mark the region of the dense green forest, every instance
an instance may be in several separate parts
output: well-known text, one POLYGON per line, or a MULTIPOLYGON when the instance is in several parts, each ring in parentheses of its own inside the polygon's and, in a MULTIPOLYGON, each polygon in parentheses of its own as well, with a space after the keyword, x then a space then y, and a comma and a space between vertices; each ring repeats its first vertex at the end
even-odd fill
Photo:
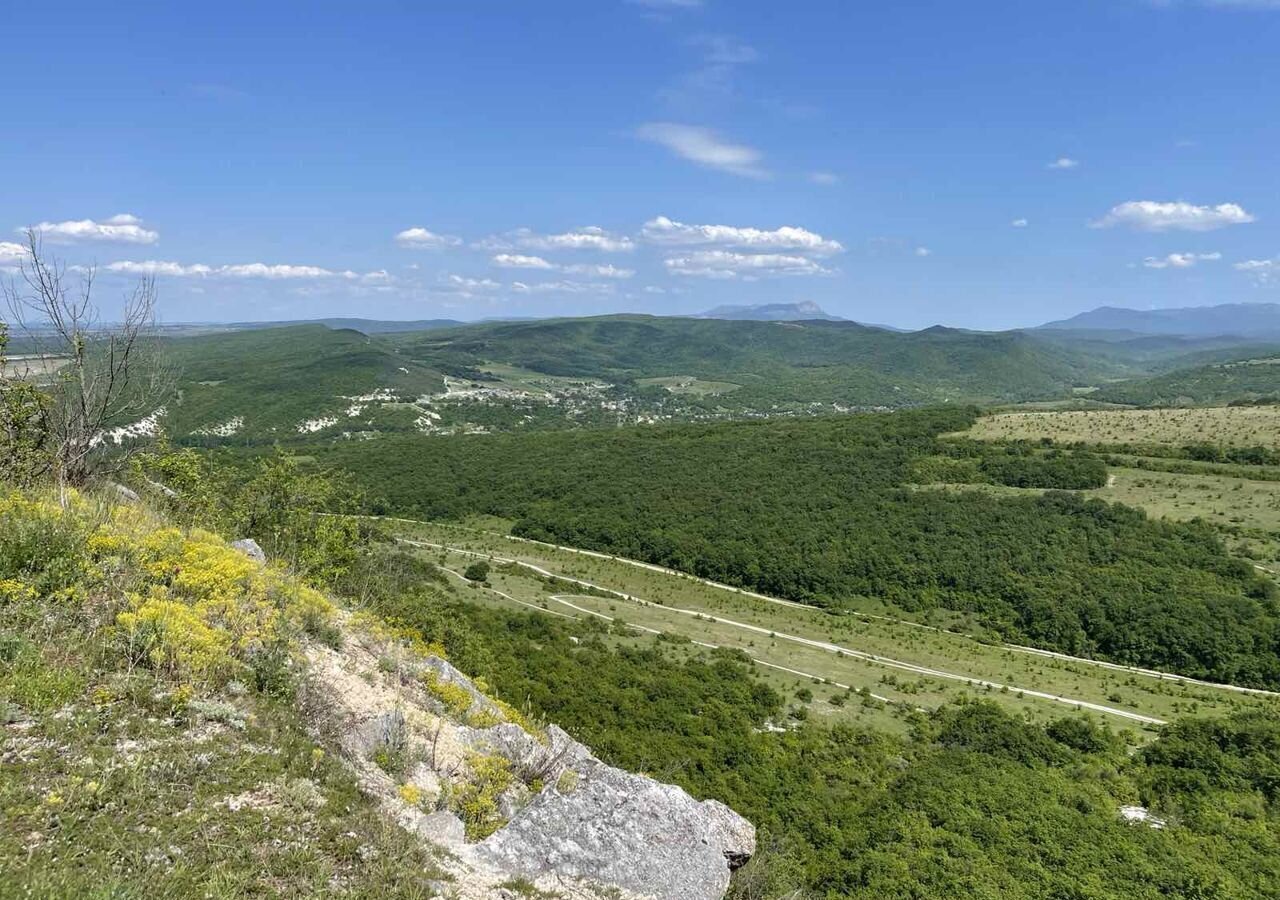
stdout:
POLYGON ((1258 357, 1184 369, 1148 378, 1141 378, 1105 386, 1091 395, 1092 399, 1141 406, 1224 405, 1230 403, 1253 402, 1280 403, 1280 347, 1271 347, 1270 352, 1262 351, 1258 357))
POLYGON ((728 380, 742 387, 721 402, 743 407, 764 407, 771 403, 841 402, 859 405, 899 406, 947 398, 998 399, 1056 396, 1093 375, 1121 371, 1117 366, 1072 348, 1061 348, 1019 332, 983 333, 937 328, 911 333, 893 332, 844 321, 766 322, 684 319, 628 315, 521 322, 491 323, 398 336, 397 343, 406 355, 427 362, 447 361, 463 367, 496 361, 554 375, 602 378, 611 381, 658 376, 691 375, 728 380))
MULTIPOLYGON (((763 730, 761 724, 785 719, 787 699, 760 682, 751 665, 727 650, 690 658, 661 643, 616 646, 604 625, 479 608, 456 599, 423 562, 392 553, 376 566, 385 588, 356 577, 372 607, 446 644, 453 660, 486 678, 502 695, 571 730, 608 761, 678 783, 698 796, 719 798, 752 819, 760 830, 760 855, 736 877, 731 896, 743 900, 791 895, 929 900, 948 898, 1242 898, 1274 896, 1280 873, 1275 773, 1280 765, 1280 717, 1245 713, 1222 721, 1186 720, 1137 753, 1118 736, 1076 716, 1040 726, 1025 723, 982 701, 913 715, 910 733, 901 737, 845 725, 797 724, 783 734, 763 730), (1122 821, 1118 807, 1139 802, 1175 826, 1159 829, 1122 821)), ((847 703, 875 703, 871 698, 851 693, 847 703)))
MULTIPOLYGON (((239 419, 242 423, 228 435, 237 443, 295 438, 298 423, 327 416, 345 418, 351 399, 381 390, 396 396, 412 397, 444 389, 440 373, 404 359, 385 343, 352 330, 332 330, 319 325, 299 325, 165 340, 166 363, 179 375, 172 395, 164 399, 167 430, 194 443, 218 443, 220 435, 195 433, 239 419)), ((413 415, 397 416, 389 411, 380 416, 383 430, 413 430, 413 415)))
MULTIPOLYGON (((919 460, 936 454, 978 452, 938 439, 971 423, 970 409, 933 409, 904 413, 804 420, 440 439, 391 437, 357 446, 340 444, 318 453, 323 462, 351 472, 369 494, 369 509, 429 519, 456 519, 476 512, 510 518, 518 535, 618 553, 726 582, 839 610, 856 597, 881 598, 917 614, 938 607, 975 614, 1006 638, 1050 648, 1248 685, 1280 685, 1277 591, 1246 563, 1229 557, 1208 525, 1151 521, 1140 511, 1059 491, 1029 498, 912 490, 919 460)), ((1086 477, 1096 477, 1096 463, 1081 464, 1086 477)), ((1035 467, 1037 457, 1027 457, 1017 468, 1035 467)))

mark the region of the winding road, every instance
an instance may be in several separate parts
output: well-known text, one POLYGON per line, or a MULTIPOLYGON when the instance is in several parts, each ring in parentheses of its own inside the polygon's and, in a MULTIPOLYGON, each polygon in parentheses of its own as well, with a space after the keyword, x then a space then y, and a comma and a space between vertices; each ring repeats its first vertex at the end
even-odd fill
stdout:
MULTIPOLYGON (((783 640, 914 674, 959 682, 978 687, 1015 692, 1024 696, 1093 711, 1149 725, 1165 725, 1165 720, 1080 699, 994 682, 923 666, 859 650, 846 646, 799 636, 693 610, 653 603, 638 597, 587 581, 558 574, 537 565, 520 560, 433 542, 399 538, 400 542, 412 546, 436 549, 521 567, 540 575, 602 592, 625 601, 714 622, 775 639, 783 640)), ((549 599, 585 614, 611 618, 568 602, 560 594, 549 599)), ((775 601, 787 605, 813 609, 788 601, 775 601)), ((632 626, 656 633, 654 629, 632 626)), ((464 577, 449 569, 456 577, 464 577)), ((749 592, 738 592, 756 596, 749 592)), ((533 605, 516 601, 527 606, 533 605)))

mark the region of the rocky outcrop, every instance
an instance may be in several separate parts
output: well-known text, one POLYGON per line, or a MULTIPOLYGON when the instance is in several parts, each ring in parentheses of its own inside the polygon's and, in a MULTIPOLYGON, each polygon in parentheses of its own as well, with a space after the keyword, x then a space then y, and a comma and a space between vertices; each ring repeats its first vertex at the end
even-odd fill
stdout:
POLYGON ((755 850, 754 828, 729 808, 715 801, 696 801, 680 788, 611 767, 592 759, 584 764, 573 789, 544 788, 500 830, 475 846, 475 857, 497 868, 532 879, 551 874, 621 887, 642 896, 675 900, 722 897, 727 888, 731 869, 745 862, 755 850))
POLYGON ((309 648, 307 708, 321 735, 339 746, 356 771, 363 789, 380 798, 399 823, 424 839, 447 848, 457 859, 458 897, 501 896, 496 886, 519 875, 547 891, 609 889, 614 896, 688 900, 714 900, 723 896, 733 869, 747 861, 755 850, 754 826, 720 802, 695 800, 681 788, 608 766, 557 726, 531 727, 442 658, 410 649, 347 623, 341 651, 317 644, 309 648), (487 818, 477 819, 477 798, 482 796, 487 818))
POLYGON ((265 563, 266 559, 265 553, 256 541, 250 537, 230 542, 231 547, 243 553, 252 559, 260 563, 265 563))

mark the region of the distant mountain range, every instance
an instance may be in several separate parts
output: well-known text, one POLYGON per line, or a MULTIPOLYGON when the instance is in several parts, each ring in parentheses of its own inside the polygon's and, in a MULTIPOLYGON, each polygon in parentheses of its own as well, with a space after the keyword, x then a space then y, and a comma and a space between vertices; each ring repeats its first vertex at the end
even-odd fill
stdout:
POLYGON ((722 305, 697 315, 696 318, 754 321, 808 321, 813 320, 846 321, 840 317, 828 313, 811 300, 794 303, 778 303, 758 305, 722 305))
POLYGON ((1213 306, 1142 310, 1104 306, 1066 319, 1047 323, 1038 327, 1044 330, 1106 332, 1118 333, 1124 336, 1143 335, 1172 335, 1198 337, 1229 335, 1252 339, 1280 339, 1280 303, 1234 303, 1213 306))

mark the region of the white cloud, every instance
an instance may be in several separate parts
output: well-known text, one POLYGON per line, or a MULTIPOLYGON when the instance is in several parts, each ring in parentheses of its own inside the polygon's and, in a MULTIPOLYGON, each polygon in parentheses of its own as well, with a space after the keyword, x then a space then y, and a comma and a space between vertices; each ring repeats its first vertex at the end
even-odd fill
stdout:
POLYGON ((250 263, 218 267, 218 274, 238 278, 293 279, 310 279, 336 277, 355 277, 355 272, 337 272, 316 266, 277 264, 250 263))
POLYGON ((536 293, 606 294, 614 292, 614 285, 605 283, 562 281, 532 283, 513 282, 511 286, 515 292, 527 294, 536 293))
POLYGON ((1256 218, 1235 203, 1226 203, 1215 206, 1199 206, 1183 201, 1166 202, 1146 201, 1129 201, 1113 207, 1102 219, 1090 224, 1096 228, 1123 226, 1145 231, 1156 231, 1180 230, 1199 232, 1213 230, 1227 226, 1253 222, 1256 218))
POLYGON ((615 235, 597 226, 588 226, 557 234, 539 234, 527 228, 519 228, 501 235, 492 235, 472 245, 477 249, 493 251, 505 251, 520 248, 543 250, 594 250, 604 252, 628 252, 634 249, 634 244, 630 238, 624 235, 615 235))
POLYGON ((213 268, 202 264, 186 265, 171 261, 163 261, 149 260, 140 262, 130 261, 120 261, 109 263, 104 267, 108 271, 122 274, 135 275, 160 275, 178 277, 204 276, 213 274, 213 268))
POLYGON ((705 277, 714 279, 753 278, 763 276, 831 274, 829 270, 810 258, 801 255, 769 253, 763 254, 745 254, 722 250, 705 250, 665 259, 664 264, 669 272, 676 275, 705 277))
POLYGON ((1010 223, 1011 227, 1018 228, 1024 228, 1028 227, 1029 223, 1028 219, 1024 218, 1019 218, 1014 220, 1010 223))
POLYGON ((493 291, 501 288, 501 284, 491 279, 485 278, 480 279, 454 274, 449 274, 442 279, 450 286, 466 292, 483 291, 493 291))
POLYGON ((583 228, 559 234, 539 235, 523 230, 517 241, 523 246, 540 249, 588 249, 609 252, 627 252, 635 248, 630 238, 623 236, 614 236, 598 226, 588 226, 583 228))
POLYGON ((554 264, 539 256, 502 253, 492 257, 492 263, 498 267, 507 268, 518 268, 550 270, 557 268, 554 264))
POLYGON ((915 256, 923 258, 932 255, 932 249, 923 246, 915 247, 914 254, 915 256))
POLYGON ((838 184, 841 180, 840 176, 834 173, 826 171, 815 171, 808 174, 807 178, 811 183, 824 186, 830 186, 838 184))
POLYGON ((659 216, 643 224, 641 236, 645 241, 666 246, 698 246, 717 245, 755 249, 780 250, 794 250, 820 255, 827 255, 842 252, 844 248, 838 241, 827 239, 821 235, 796 226, 783 226, 773 230, 724 225, 705 225, 687 224, 659 216))
POLYGON ((502 253, 492 257, 493 265, 504 268, 532 269, 546 271, 558 271, 572 274, 621 279, 630 278, 635 274, 634 270, 616 267, 611 264, 558 264, 537 256, 502 253))
POLYGON ((412 227, 399 232, 395 236, 396 243, 403 247, 410 248, 435 250, 458 246, 463 242, 456 236, 436 233, 422 227, 412 227))
POLYGON ((1078 160, 1066 157, 1061 157, 1048 164, 1047 168, 1058 170, 1067 170, 1077 168, 1080 164, 1078 160))
POLYGON ((1259 284, 1268 284, 1274 279, 1280 276, 1280 256, 1273 259, 1259 260, 1255 259, 1247 260, 1234 264, 1233 268, 1248 274, 1259 284))
POLYGON ((621 268, 608 264, 574 264, 561 267, 561 270, 567 273, 617 279, 626 279, 634 276, 635 271, 631 269, 621 268))
POLYGON ((295 280, 338 279, 371 283, 391 281, 391 276, 384 270, 362 274, 349 270, 333 270, 317 266, 254 263, 213 266, 202 264, 184 264, 173 261, 147 260, 143 261, 118 261, 107 264, 104 268, 109 272, 128 275, 179 277, 220 277, 238 279, 295 280))
POLYGON ((710 129, 702 127, 668 122, 657 122, 641 125, 636 133, 639 138, 659 144, 681 157, 702 166, 749 178, 766 178, 770 175, 760 164, 763 155, 753 147, 729 142, 710 129))
POLYGON ((140 218, 123 212, 111 217, 103 222, 98 222, 91 219, 71 220, 60 222, 42 222, 31 227, 45 239, 55 243, 71 243, 79 241, 107 241, 148 245, 156 243, 159 239, 159 232, 142 227, 140 218))
POLYGON ((1217 252, 1209 253, 1171 253, 1164 257, 1147 257, 1143 262, 1144 267, 1154 269, 1177 268, 1189 268, 1201 261, 1216 261, 1222 259, 1222 254, 1217 252))
POLYGON ((22 244, 11 242, 0 241, 0 261, 7 262, 17 262, 24 261, 27 257, 27 248, 22 244))

